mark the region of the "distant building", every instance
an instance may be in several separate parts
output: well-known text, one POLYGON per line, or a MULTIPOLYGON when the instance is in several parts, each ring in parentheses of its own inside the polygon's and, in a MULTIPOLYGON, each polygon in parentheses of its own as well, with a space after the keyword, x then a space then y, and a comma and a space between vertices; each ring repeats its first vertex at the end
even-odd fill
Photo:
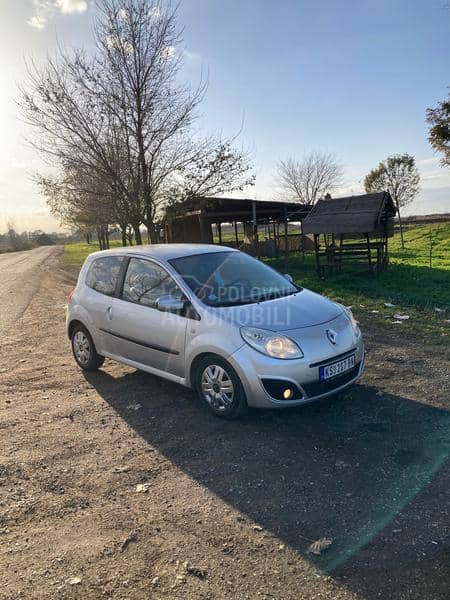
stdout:
POLYGON ((392 236, 394 231, 394 225, 393 220, 396 213, 394 202, 388 192, 381 192, 348 197, 336 198, 327 197, 318 201, 306 217, 303 223, 303 234, 313 234, 317 269, 319 276, 323 276, 331 272, 340 271, 344 263, 366 263, 370 271, 377 273, 387 268, 388 262, 388 238, 392 236))
POLYGON ((290 202, 261 201, 248 199, 198 197, 167 207, 164 223, 166 241, 170 243, 178 242, 217 243, 239 248, 251 254, 271 256, 281 252, 303 250, 308 243, 312 249, 312 242, 301 235, 301 223, 312 207, 290 202), (293 223, 297 223, 300 231, 295 235, 289 233, 289 225, 293 223), (232 233, 224 238, 223 228, 226 224, 232 233), (216 236, 214 236, 213 226, 216 231, 216 236))

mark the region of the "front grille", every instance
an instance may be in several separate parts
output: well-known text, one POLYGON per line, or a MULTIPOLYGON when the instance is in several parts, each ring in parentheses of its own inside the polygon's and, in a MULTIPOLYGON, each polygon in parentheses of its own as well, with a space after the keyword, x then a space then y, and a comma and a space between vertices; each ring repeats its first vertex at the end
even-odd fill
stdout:
POLYGON ((302 388, 306 393, 308 397, 313 397, 321 395, 334 390, 344 385, 357 377, 360 367, 360 362, 355 367, 343 374, 335 377, 329 380, 323 381, 318 380, 314 382, 302 384, 302 388))

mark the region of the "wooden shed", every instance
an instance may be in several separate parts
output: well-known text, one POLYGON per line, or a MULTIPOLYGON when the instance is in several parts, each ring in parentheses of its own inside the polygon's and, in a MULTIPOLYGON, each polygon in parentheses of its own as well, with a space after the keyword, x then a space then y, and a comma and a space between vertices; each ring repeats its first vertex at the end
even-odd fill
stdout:
POLYGON ((312 207, 290 202, 265 201, 249 199, 203 197, 195 197, 167 208, 164 221, 166 241, 170 243, 179 242, 190 242, 213 243, 216 239, 218 243, 236 247, 253 255, 271 256, 284 252, 312 249, 312 239, 304 239, 301 229, 301 224, 312 207), (294 223, 298 233, 291 233, 294 223))
POLYGON ((387 268, 388 262, 388 238, 392 236, 394 231, 393 219, 396 213, 396 209, 393 200, 388 192, 381 192, 348 197, 336 198, 329 197, 319 200, 303 221, 303 234, 313 234, 317 269, 319 276, 323 276, 331 272, 340 271, 344 262, 366 264, 371 272, 377 273, 387 268))

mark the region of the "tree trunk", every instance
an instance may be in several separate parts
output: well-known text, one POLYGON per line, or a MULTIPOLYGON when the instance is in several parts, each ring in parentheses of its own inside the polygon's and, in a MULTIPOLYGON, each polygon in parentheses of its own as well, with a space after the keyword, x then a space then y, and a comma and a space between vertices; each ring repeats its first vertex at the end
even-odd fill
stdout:
POLYGON ((398 201, 396 203, 397 207, 399 223, 400 230, 401 244, 401 248, 404 249, 405 247, 404 243, 403 230, 402 222, 401 218, 400 207, 398 201))
POLYGON ((119 225, 121 232, 121 239, 122 245, 123 247, 127 246, 127 233, 126 228, 127 230, 127 225, 125 224, 121 224, 119 225))
POLYGON ((97 228, 96 229, 96 233, 100 250, 104 250, 103 246, 102 231, 100 227, 99 227, 97 228))
POLYGON ((152 244, 158 243, 158 234, 157 229, 154 223, 152 222, 147 221, 145 224, 147 228, 148 234, 149 239, 152 244))
POLYGON ((127 225, 126 231, 126 235, 128 242, 129 246, 133 246, 133 229, 131 225, 127 225))
POLYGON ((110 248, 109 237, 109 229, 107 225, 104 230, 105 239, 105 243, 106 249, 108 249, 110 248))
POLYGON ((142 245, 142 238, 140 229, 140 225, 139 223, 135 223, 134 222, 133 227, 135 238, 136 245, 142 245))

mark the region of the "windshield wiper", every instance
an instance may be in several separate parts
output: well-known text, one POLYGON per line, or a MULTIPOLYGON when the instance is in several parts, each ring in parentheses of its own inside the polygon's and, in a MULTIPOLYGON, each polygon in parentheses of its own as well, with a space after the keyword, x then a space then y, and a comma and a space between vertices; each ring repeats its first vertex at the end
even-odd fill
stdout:
POLYGON ((222 307, 235 306, 255 303, 259 300, 257 300, 250 298, 244 298, 246 299, 241 299, 233 301, 222 302, 217 304, 213 303, 209 304, 210 306, 217 307, 222 307))
POLYGON ((296 289, 298 290, 279 292, 272 292, 265 295, 250 297, 239 299, 232 301, 225 301, 220 303, 214 304, 210 304, 211 306, 220 307, 236 306, 257 303, 279 298, 289 296, 298 293, 302 289, 296 289))
POLYGON ((276 299, 289 296, 297 293, 301 290, 293 290, 295 291, 276 292, 272 292, 261 296, 256 299, 255 302, 262 302, 274 299, 276 299))

